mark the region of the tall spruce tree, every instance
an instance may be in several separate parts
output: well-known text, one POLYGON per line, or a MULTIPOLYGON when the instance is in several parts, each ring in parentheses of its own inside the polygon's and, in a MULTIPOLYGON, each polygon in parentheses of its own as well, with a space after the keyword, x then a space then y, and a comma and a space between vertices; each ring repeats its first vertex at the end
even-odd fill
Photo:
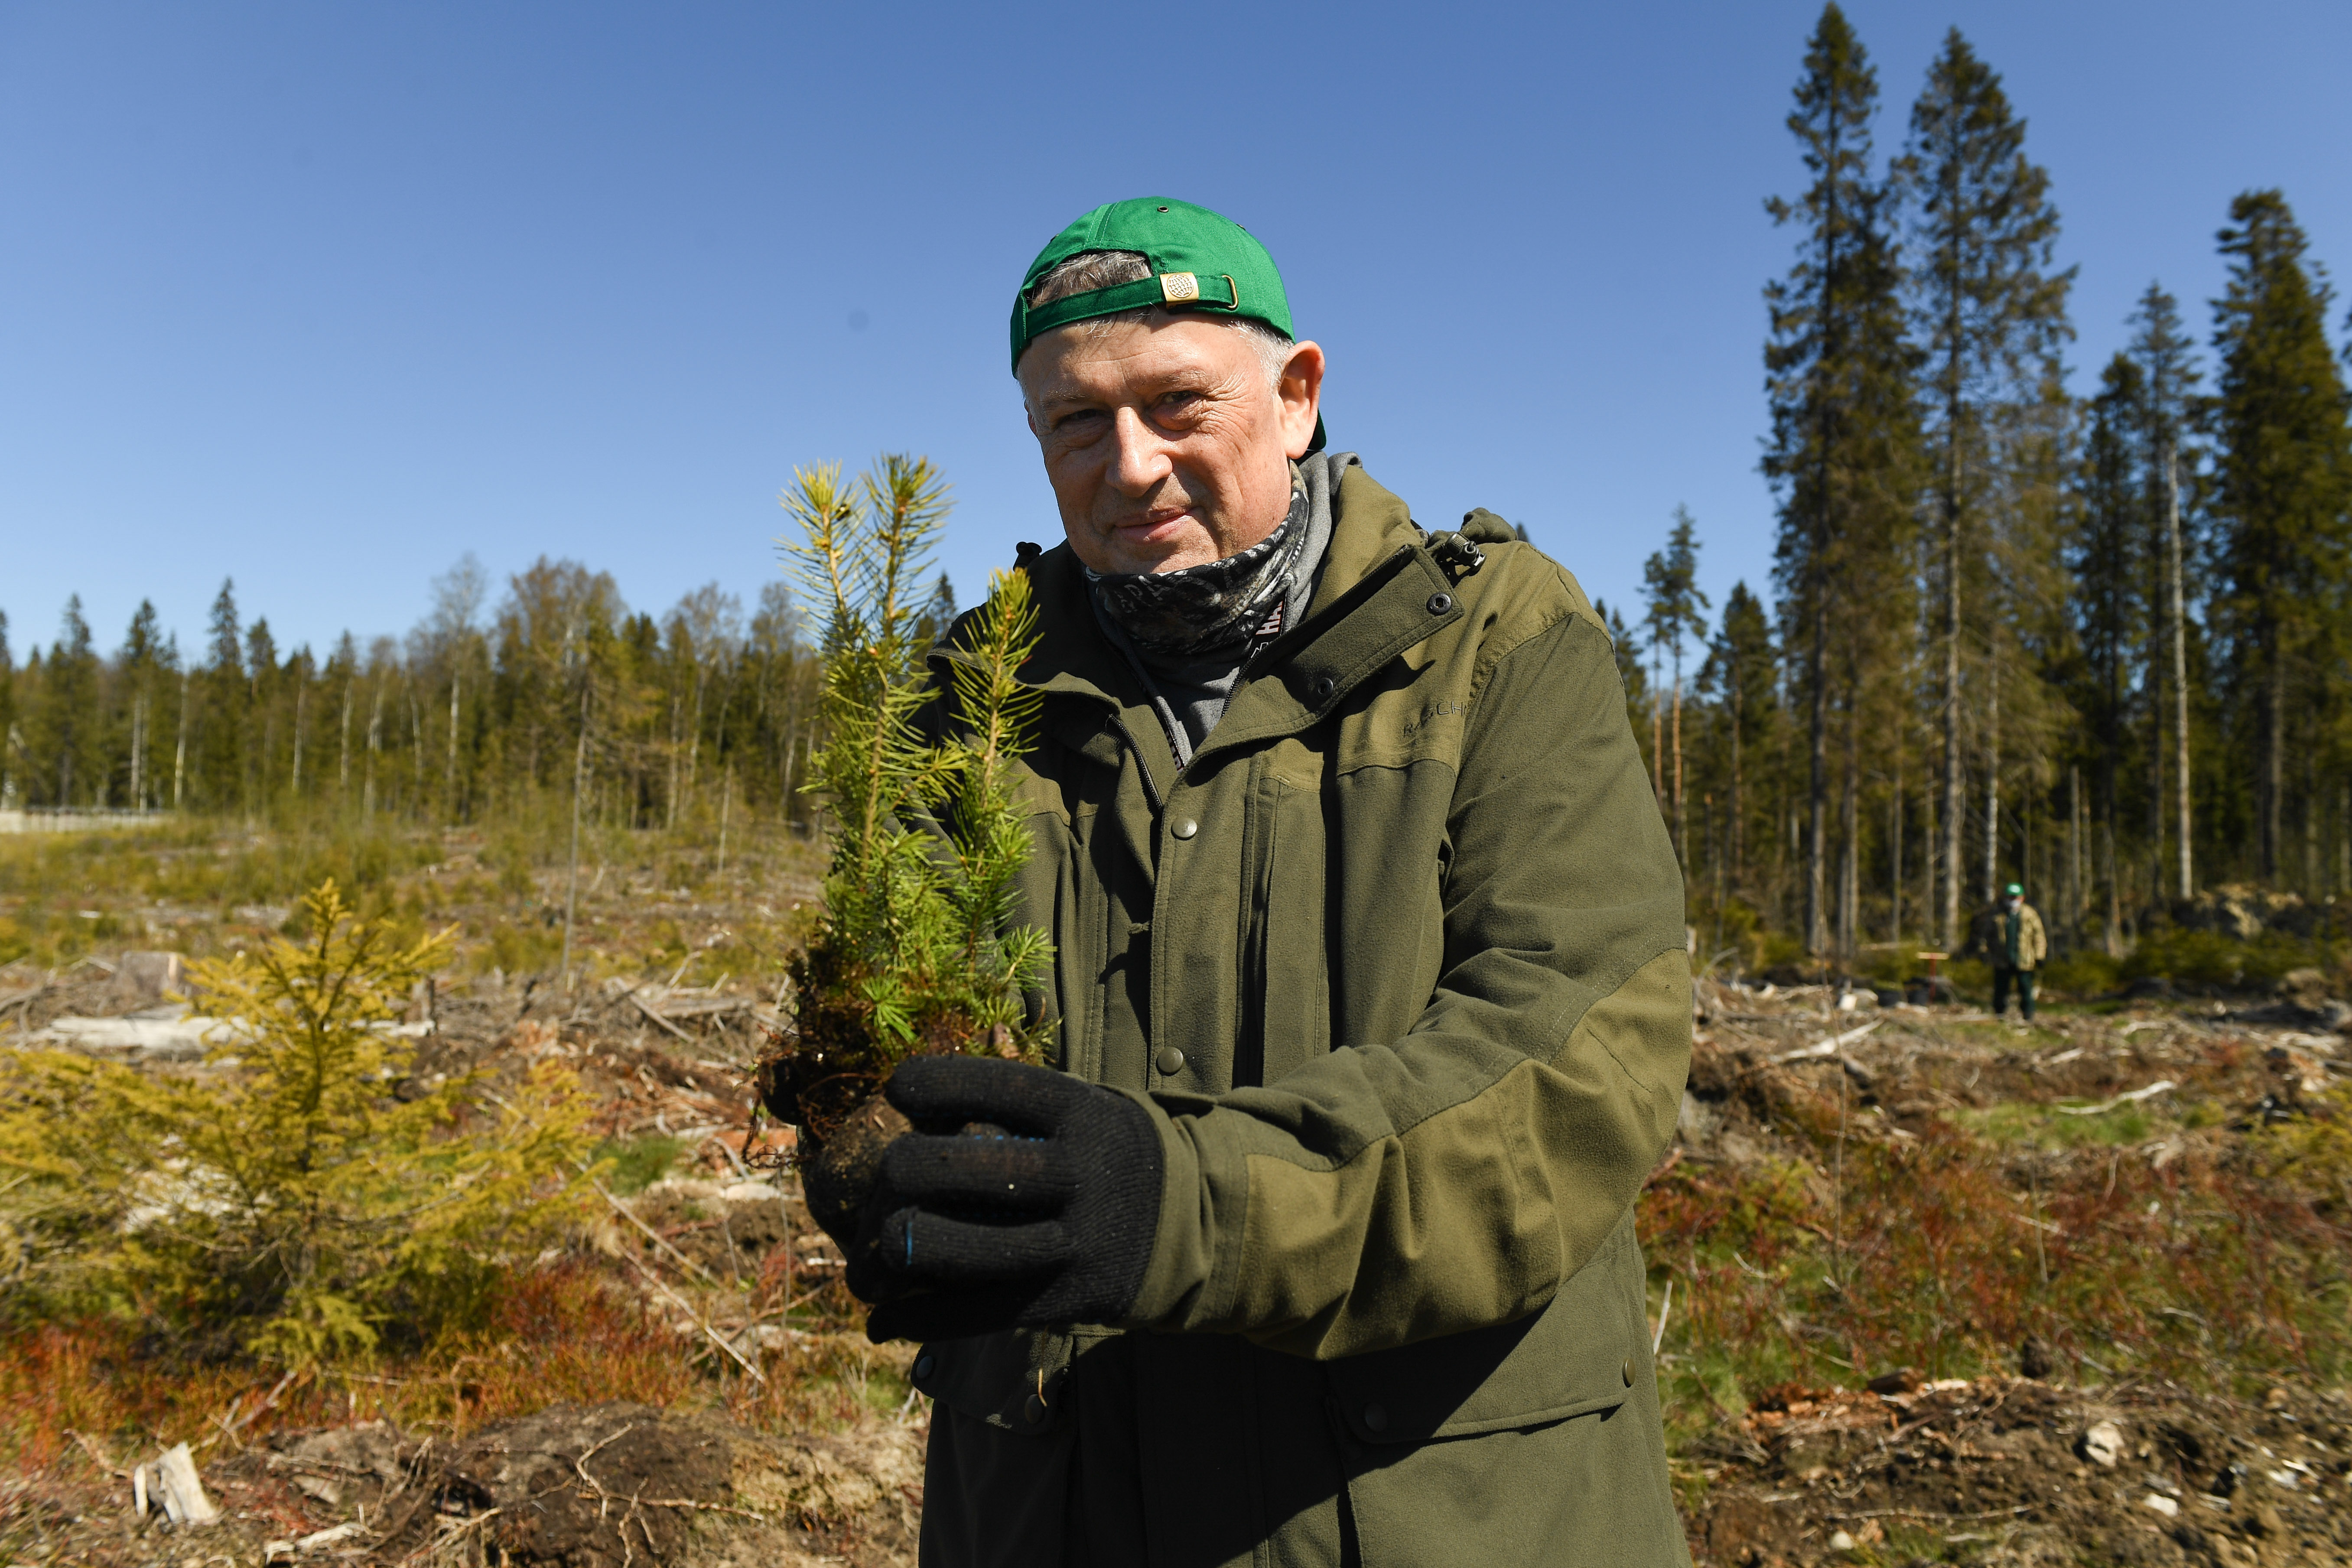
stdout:
POLYGON ((47 777, 40 782, 56 805, 65 808, 81 801, 100 805, 106 805, 99 721, 100 664, 79 595, 70 595, 61 616, 59 636, 50 649, 42 687, 41 746, 47 757, 47 777))
POLYGON ((191 793, 198 805, 223 811, 243 804, 239 798, 245 768, 245 729, 248 705, 240 619, 232 580, 226 578, 210 611, 206 663, 198 677, 191 763, 191 793))
POLYGON ((1799 227, 1798 258, 1787 276, 1766 288, 1771 331, 1765 355, 1772 425, 1762 466, 1780 501, 1775 573, 1783 593, 1784 649, 1798 662, 1793 684, 1806 704, 1808 749, 1803 935, 1809 952, 1825 952, 1831 710, 1840 708, 1846 729, 1849 779, 1868 642, 1885 631, 1885 597, 1902 574, 1895 563, 1913 505, 1916 433, 1912 384, 1917 358, 1905 339, 1892 191, 1873 168, 1872 122, 1878 100, 1874 69, 1842 10, 1826 5, 1809 45, 1789 125, 1812 182, 1799 198, 1767 202, 1775 222, 1799 227))
POLYGON ((127 802, 135 809, 144 809, 153 800, 155 781, 153 763, 159 694, 158 684, 164 647, 159 616, 151 600, 142 600, 127 628, 124 644, 116 660, 125 738, 121 766, 127 802))
MULTIPOLYGON (((2263 878, 2275 880, 2284 872, 2288 753, 2297 730, 2313 741, 2342 695, 2327 679, 2329 655, 2346 636, 2347 509, 2352 509, 2352 432, 2347 432, 2346 386, 2325 334, 2330 291, 2303 263, 2307 241, 2281 191, 2248 191, 2234 201, 2219 247, 2231 263, 2213 341, 2218 355, 2216 515, 2232 682, 2254 712, 2259 862, 2263 878)), ((2319 805, 2305 794, 2305 812, 2319 805)))
MULTIPOLYGON (((2191 550, 2184 518, 2183 484, 2201 456, 2190 437, 2199 417, 2198 369, 2173 297, 2151 281, 2130 320, 2136 331, 2128 352, 2142 378, 2138 426, 2148 517, 2157 535, 2156 573, 2163 587, 2156 601, 2162 619, 2160 636, 2151 639, 2146 680, 2151 692, 2169 690, 2177 812, 2175 868, 2179 898, 2189 899, 2194 892, 2192 791, 2187 658, 2188 626, 2185 562, 2191 550)), ((2160 824, 2163 803, 2159 787, 2155 804, 2160 824)), ((2161 890, 2161 866, 2154 890, 2161 890)))
MULTIPOLYGON (((2024 156, 2025 122, 2013 113, 2000 80, 1955 27, 1949 31, 1912 112, 1909 143, 1899 166, 1914 216, 1914 315, 1927 356, 1927 414, 1934 514, 1940 531, 1942 795, 1942 940, 1948 947, 1958 940, 1964 794, 1962 686, 1967 588, 1986 563, 1985 513, 1996 480, 1998 413, 2032 400, 2065 336, 2064 301, 2074 273, 2050 271, 2058 223, 2046 173, 2024 156)), ((1989 829, 1997 816, 1997 794, 1988 794, 1989 829)))
POLYGON ((2072 604, 2083 661, 2083 679, 2074 700, 2087 726, 2093 773, 2095 883, 2103 892, 2103 934, 2107 951, 2120 956, 2122 938, 2116 844, 2118 763, 2126 749, 2131 673, 2137 650, 2144 646, 2147 620, 2144 575, 2136 570, 2147 531, 2147 498, 2136 448, 2145 397, 2145 378, 2136 361, 2118 353, 2103 370, 2099 393, 2092 399, 2067 561, 2075 586, 2072 604))
POLYGON ((1749 892, 1747 827, 1755 805, 1749 787, 1748 751, 1769 730, 1777 710, 1777 661, 1767 608, 1743 580, 1736 583, 1727 598, 1699 684, 1719 718, 1718 732, 1727 754, 1721 759, 1728 829, 1726 849, 1731 892, 1744 896, 1749 892))

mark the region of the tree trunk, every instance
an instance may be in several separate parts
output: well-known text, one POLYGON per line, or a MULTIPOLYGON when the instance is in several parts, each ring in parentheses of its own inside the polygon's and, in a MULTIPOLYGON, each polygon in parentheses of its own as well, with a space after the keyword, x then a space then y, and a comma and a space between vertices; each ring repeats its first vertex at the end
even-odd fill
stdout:
POLYGON ((453 668, 450 692, 447 749, 445 782, 445 815, 454 826, 459 816, 457 788, 457 777, 460 721, 460 699, 461 675, 453 668))
POLYGON ((1943 795, 1941 805, 1944 830, 1941 947, 1946 951, 1957 951, 1960 904, 1959 889, 1964 815, 1960 760, 1960 661, 1959 651, 1960 574, 1959 521, 1957 504, 1957 456, 1953 458, 1955 495, 1948 507, 1944 619, 1943 795))
POLYGON ((380 673, 374 679, 371 716, 366 736, 367 751, 364 777, 362 816, 372 818, 376 802, 376 762, 380 752, 383 693, 382 677, 380 673))
POLYGON ((1654 792, 1663 818, 1671 819, 1667 809, 1664 769, 1664 710, 1657 694, 1657 686, 1652 687, 1653 725, 1653 745, 1651 749, 1654 780, 1654 792))
POLYGON ((572 989, 572 960, 577 902, 580 833, 593 682, 583 669, 579 735, 575 750, 575 765, 571 815, 566 908, 562 948, 559 971, 567 993, 572 989))
POLYGON ((1844 752, 1841 799, 1841 869, 1839 897, 1838 955, 1843 965, 1851 965, 1856 952, 1859 931, 1859 907, 1858 716, 1850 699, 1844 716, 1844 752))
POLYGON ((1816 587, 1811 641, 1809 656, 1811 691, 1809 734, 1810 772, 1805 926, 1807 951, 1816 958, 1822 954, 1826 942, 1825 918, 1826 841, 1828 795, 1827 759, 1827 696, 1825 687, 1825 610, 1816 587))
POLYGON ((1999 852, 2000 784, 2000 684, 1997 647, 1989 659, 1988 684, 1989 688, 1985 836, 1983 868, 1983 901, 1990 903, 1997 889, 1999 852))
POLYGON ((183 791, 189 722, 189 676, 183 673, 180 711, 173 772, 173 803, 175 812, 181 808, 183 802, 183 791))
POLYGON ((2286 665, 2277 643, 2278 629, 2273 624, 2264 640, 2270 664, 2263 689, 2264 757, 2263 761, 2261 843, 2262 868, 2264 880, 2274 884, 2279 877, 2283 854, 2283 802, 2284 710, 2286 703, 2286 665))
POLYGON ((2068 923, 2074 941, 2079 942, 2084 912, 2083 834, 2084 818, 2082 807, 2079 765, 2069 765, 2069 816, 2067 862, 2068 923))
POLYGON ((1729 881, 1732 891, 1745 889, 1744 843, 1743 735, 1744 724, 1744 691, 1735 691, 1733 708, 1731 771, 1729 805, 1729 881))
POLYGON ((1890 909, 1888 936, 1890 942, 1900 943, 1902 921, 1904 825, 1903 747, 1899 728, 1895 741, 1892 795, 1889 816, 1889 836, 1888 839, 1890 909))
POLYGON ((1922 804, 1924 816, 1920 873, 1922 879, 1921 890, 1922 946, 1934 945, 1938 911, 1937 871, 1940 837, 1937 792, 1935 786, 1933 764, 1929 762, 1923 783, 1922 804))
POLYGON ((2179 899, 2193 898, 2191 782, 2186 665, 2185 609, 2177 452, 2168 447, 2166 460, 2168 489, 2168 542, 2173 683, 2175 704, 2176 785, 2178 799, 2177 847, 2179 899))
POLYGON ((1673 790, 1675 842, 1678 858, 1686 875, 1689 868, 1686 842, 1686 810, 1684 789, 1684 759, 1682 741, 1682 687, 1680 675, 1677 668, 1673 698, 1673 790))

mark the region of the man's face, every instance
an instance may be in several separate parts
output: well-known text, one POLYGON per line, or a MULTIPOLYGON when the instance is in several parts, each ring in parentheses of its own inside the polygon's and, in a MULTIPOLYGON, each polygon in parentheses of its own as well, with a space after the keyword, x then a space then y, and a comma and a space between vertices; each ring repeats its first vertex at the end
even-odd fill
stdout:
POLYGON ((1210 319, 1156 316, 1147 322, 1074 323, 1040 336, 1023 355, 1017 374, 1068 539, 1082 563, 1101 573, 1159 573, 1223 559, 1264 540, 1282 522, 1290 506, 1289 460, 1306 453, 1316 422, 1324 356, 1312 342, 1294 344, 1278 385, 1270 387, 1262 360, 1245 332, 1210 319))

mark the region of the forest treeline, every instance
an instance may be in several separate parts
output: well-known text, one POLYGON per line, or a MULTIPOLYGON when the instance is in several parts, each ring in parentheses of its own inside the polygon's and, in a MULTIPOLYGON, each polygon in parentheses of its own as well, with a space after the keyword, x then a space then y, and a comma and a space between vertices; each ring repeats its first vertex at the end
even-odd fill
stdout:
POLYGON ((2250 189, 2231 202, 2217 237, 2228 276, 2200 346, 2176 298, 2151 281, 2089 396, 2068 391, 2072 270, 2055 265, 2059 209, 2000 77, 1954 28, 1929 68, 1899 142, 1879 154, 1877 77, 1848 19, 1832 4, 1810 38, 1789 119, 1809 183, 1768 208, 1795 239, 1793 265, 1767 287, 1765 470, 1778 500, 1776 569, 1767 590, 1737 584, 1716 607, 1697 589, 1698 529, 1680 512, 1648 567, 1633 621, 1606 609, 1660 804, 1685 860, 1701 934, 1783 933, 1778 949, 1851 961, 1867 948, 1963 942, 1975 910, 2010 880, 2024 882, 2063 944, 2116 952, 2199 888, 2243 878, 2321 899, 2352 890, 2352 432, 2339 354, 2327 337, 2335 300, 2282 191, 2250 189))
MULTIPOLYGON (((2061 946, 2117 952, 2200 887, 2253 879, 2318 900, 2352 893, 2352 429, 2327 278, 2280 190, 2250 189, 2215 216, 2227 282, 2201 326, 2152 280, 2087 396, 2069 389, 2073 269, 2057 266, 2058 205, 1999 75, 1955 28, 1930 66, 1901 133, 1879 148, 1880 88, 1861 40, 1833 4, 1810 37, 1789 116, 1806 184, 1767 207, 1794 240, 1792 265, 1766 287, 1764 470, 1779 504, 1774 576, 1711 603, 1699 588, 1700 524, 1678 510, 1635 604, 1604 608, 1661 808, 1687 870, 1694 925, 1758 961, 1960 943, 1974 910, 2011 879, 2024 882, 2061 946)), ((512 577, 498 605, 471 558, 436 583, 432 612, 405 637, 284 651, 223 585, 204 646, 185 656, 143 605, 116 651, 101 653, 75 601, 55 642, 12 664, 0 626, 0 804, 168 807, 271 820, 318 811, 451 825, 581 803, 596 825, 652 828, 740 807, 804 820, 819 663, 781 582, 751 609, 711 585, 658 616, 628 609, 609 575, 548 559, 512 577)), ((942 577, 930 619, 943 626, 954 599, 942 577)))
MULTIPOLYGON (((116 650, 102 653, 77 598, 67 605, 57 640, 13 660, 0 619, 0 805, 176 809, 281 823, 330 816, 448 826, 568 812, 576 782, 584 816, 601 826, 707 826, 731 809, 804 821, 807 805, 798 788, 813 742, 819 666, 784 584, 768 584, 747 618, 740 598, 708 584, 659 616, 628 608, 610 574, 546 557, 512 577, 493 606, 487 575, 470 555, 434 583, 431 612, 404 638, 341 639, 321 658, 308 647, 280 649, 265 616, 243 620, 231 582, 219 590, 203 647, 186 654, 142 603, 116 650)), ((952 614, 952 592, 942 576, 930 612, 940 626, 952 614)))

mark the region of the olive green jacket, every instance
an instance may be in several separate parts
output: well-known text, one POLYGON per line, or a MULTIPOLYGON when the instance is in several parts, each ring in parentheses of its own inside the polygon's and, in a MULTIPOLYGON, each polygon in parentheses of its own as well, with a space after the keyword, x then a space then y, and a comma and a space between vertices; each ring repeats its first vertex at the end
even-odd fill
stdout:
MULTIPOLYGON (((1998 902, 1978 914, 1973 942, 1992 966, 2005 968, 2010 966, 2006 926, 2008 910, 1998 902)), ((2021 901, 2016 970, 2028 972, 2037 970, 2048 955, 2046 929, 2039 913, 2031 904, 2021 901)))
POLYGON ((1055 1019, 1063 1068, 1135 1096, 1160 1126, 1166 1173, 1159 1235, 1129 1323, 933 1343, 917 1359, 917 1385, 935 1398, 924 1529, 924 1563, 1424 1564, 1680 1563, 1687 1560, 1668 1489, 1631 1203, 1675 1130, 1692 1021, 1680 875, 1633 738, 1608 637, 1573 578, 1527 543, 1488 542, 1484 567, 1454 580, 1399 500, 1351 467, 1337 492, 1330 552, 1310 612, 1260 658, 1182 774, 1137 677, 1099 632, 1066 544, 1031 565, 1046 631, 1023 677, 1045 695, 1024 792, 1037 843, 1023 900, 1056 945, 1052 982, 1034 1005, 1055 1019))

